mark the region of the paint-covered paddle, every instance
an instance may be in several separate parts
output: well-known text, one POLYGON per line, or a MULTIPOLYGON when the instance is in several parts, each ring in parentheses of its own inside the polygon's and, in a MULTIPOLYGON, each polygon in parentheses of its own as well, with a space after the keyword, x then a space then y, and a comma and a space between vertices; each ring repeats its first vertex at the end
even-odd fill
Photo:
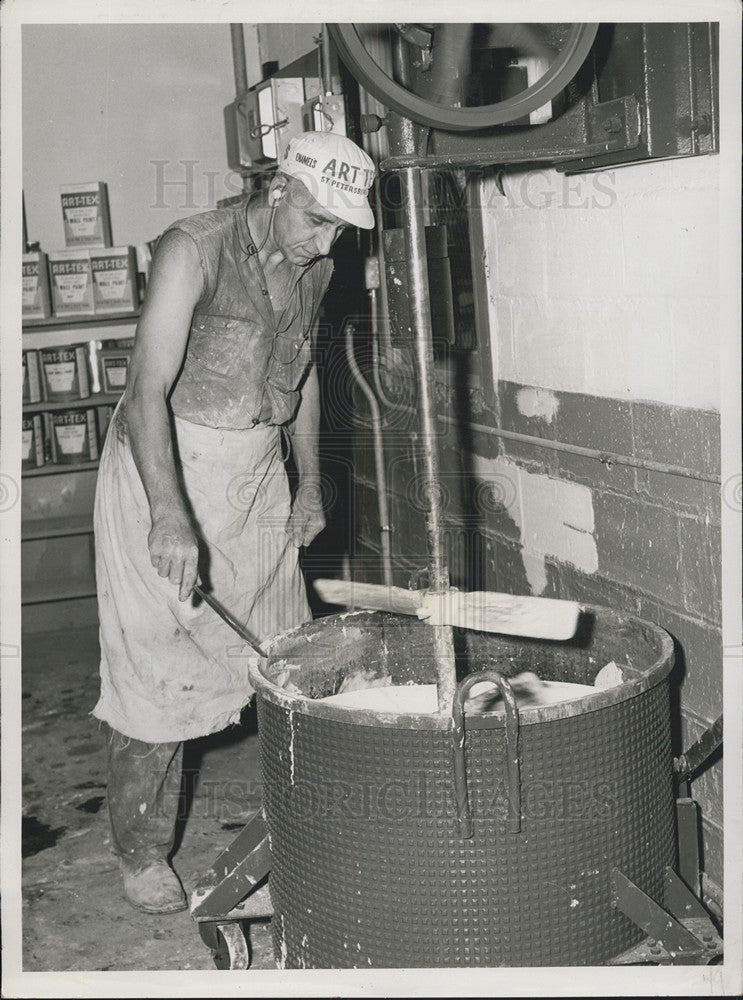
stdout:
POLYGON ((443 593, 434 593, 342 580, 319 579, 313 582, 315 589, 321 599, 327 603, 413 615, 432 625, 446 625, 488 632, 543 639, 564 640, 570 639, 576 631, 580 609, 576 602, 545 598, 517 596, 495 592, 464 592, 449 590, 443 593))

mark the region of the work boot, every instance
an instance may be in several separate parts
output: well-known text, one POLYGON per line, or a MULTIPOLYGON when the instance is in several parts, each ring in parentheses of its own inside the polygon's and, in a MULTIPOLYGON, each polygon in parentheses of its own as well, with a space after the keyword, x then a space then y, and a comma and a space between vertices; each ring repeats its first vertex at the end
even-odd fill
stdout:
POLYGON ((140 870, 135 870, 122 863, 122 868, 125 898, 135 908, 148 913, 173 913, 187 908, 186 896, 177 875, 165 860, 157 860, 140 870))

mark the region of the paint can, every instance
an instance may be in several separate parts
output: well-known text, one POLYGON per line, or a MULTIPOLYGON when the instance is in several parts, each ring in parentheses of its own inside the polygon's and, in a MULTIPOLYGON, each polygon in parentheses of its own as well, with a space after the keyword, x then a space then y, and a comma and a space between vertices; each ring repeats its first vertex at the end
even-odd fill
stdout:
POLYGON ((86 315, 94 313, 93 290, 90 255, 90 250, 80 249, 57 251, 49 253, 49 264, 53 312, 55 316, 86 315))
POLYGON ((40 251, 36 251, 22 254, 22 317, 23 321, 34 319, 47 318, 52 315, 51 290, 49 275, 47 254, 40 251))
POLYGON ((51 431, 51 439, 52 461, 57 464, 75 465, 97 460, 99 456, 96 413, 95 408, 73 409, 53 411, 48 415, 51 431))
POLYGON ((94 302, 95 312, 100 314, 123 312, 136 310, 139 305, 136 256, 134 246, 106 248, 90 251, 91 267, 93 282, 94 302))
POLYGON ((85 247, 111 247, 112 239, 107 186, 105 182, 95 181, 64 185, 60 187, 61 202, 65 239, 65 243, 68 248, 85 247))
POLYGON ((80 345, 71 345, 41 350, 41 357, 44 385, 47 401, 69 401, 87 398, 90 394, 86 346, 80 345))

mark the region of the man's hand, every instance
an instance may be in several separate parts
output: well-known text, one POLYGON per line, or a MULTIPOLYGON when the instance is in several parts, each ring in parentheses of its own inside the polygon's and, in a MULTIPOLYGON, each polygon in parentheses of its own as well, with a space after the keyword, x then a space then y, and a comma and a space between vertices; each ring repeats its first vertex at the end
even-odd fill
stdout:
POLYGON ((197 579, 198 545, 196 536, 187 518, 183 515, 172 514, 155 519, 148 537, 148 542, 152 564, 161 577, 167 577, 171 583, 179 588, 179 600, 183 602, 189 598, 197 579))
POLYGON ((324 529, 326 522, 322 506, 321 490, 318 483, 299 480, 299 484, 286 530, 297 547, 309 546, 316 536, 324 529))

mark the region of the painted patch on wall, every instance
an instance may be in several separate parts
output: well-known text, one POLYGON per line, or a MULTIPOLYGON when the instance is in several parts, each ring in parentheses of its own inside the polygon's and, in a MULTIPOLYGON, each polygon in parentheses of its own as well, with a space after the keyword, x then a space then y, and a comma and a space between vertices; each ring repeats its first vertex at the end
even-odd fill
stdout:
POLYGON ((553 420, 559 407, 559 401, 557 395, 552 391, 535 387, 525 386, 517 392, 516 404, 519 411, 523 416, 541 418, 550 424, 553 420))
POLYGON ((587 486, 561 480, 542 474, 530 472, 502 459, 490 459, 474 456, 474 474, 485 488, 489 485, 519 529, 524 567, 533 595, 542 594, 547 586, 546 558, 550 557, 573 565, 585 573, 592 574, 598 571, 598 551, 593 533, 595 528, 592 493, 587 486))

